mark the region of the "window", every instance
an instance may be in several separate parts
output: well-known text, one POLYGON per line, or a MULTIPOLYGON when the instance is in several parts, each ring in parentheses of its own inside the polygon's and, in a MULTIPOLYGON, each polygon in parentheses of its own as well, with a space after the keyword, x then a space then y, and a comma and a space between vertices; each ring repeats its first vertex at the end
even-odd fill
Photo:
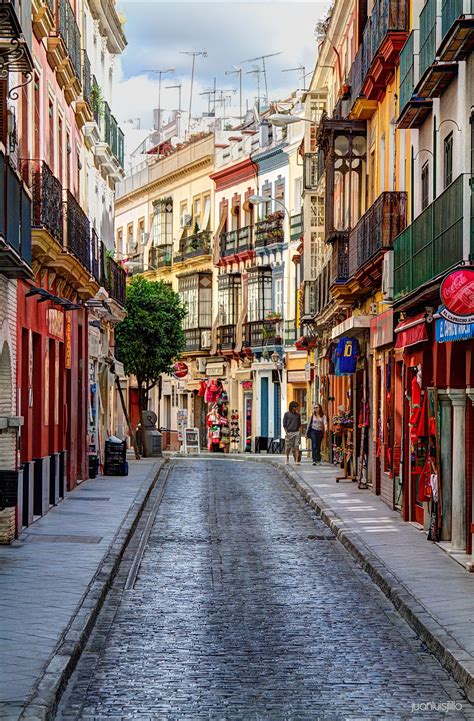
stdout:
POLYGON ((277 313, 283 314, 283 277, 280 275, 274 277, 274 305, 273 310, 277 313))
POLYGON ((154 246, 171 245, 173 241, 173 229, 172 225, 173 219, 173 202, 171 198, 163 198, 153 202, 154 211, 152 235, 154 246))
POLYGON ((271 198, 272 192, 272 188, 271 184, 267 181, 263 187, 262 194, 267 200, 261 204, 261 218, 264 219, 272 212, 272 202, 271 198))
POLYGON ((428 161, 422 166, 421 175, 421 210, 424 210, 429 204, 429 163, 428 161))
POLYGON ((199 197, 194 199, 193 204, 193 229, 197 226, 199 231, 201 228, 201 198, 199 197))
POLYGON ((134 241, 133 224, 129 224, 127 227, 127 237, 126 254, 132 254, 134 251, 134 241))
POLYGON ((218 277, 218 326, 233 325, 237 323, 240 310, 240 306, 241 278, 240 274, 223 274, 218 277))
POLYGON ((263 321, 272 310, 272 276, 271 269, 259 269, 250 269, 248 275, 248 322, 263 321))
MULTIPOLYGON (((282 203, 285 204, 285 180, 279 176, 275 183, 274 197, 282 203)), ((276 203, 277 209, 281 209, 281 205, 278 203, 276 203)))
POLYGON ((145 222, 144 218, 143 218, 139 220, 138 225, 138 249, 139 251, 145 242, 145 222))
POLYGON ((70 133, 67 131, 66 140, 66 174, 67 186, 68 190, 72 190, 71 175, 71 154, 72 150, 70 133))
POLYGON ((188 313, 183 322, 183 329, 187 330, 199 328, 208 329, 212 326, 212 274, 193 274, 195 275, 186 276, 179 278, 179 293, 183 302, 186 305, 188 313))
POLYGON ((52 172, 54 173, 54 165, 55 161, 54 150, 54 134, 55 130, 54 125, 54 104, 52 99, 50 99, 48 105, 48 124, 49 134, 48 138, 49 148, 49 165, 52 172))
POLYGON ((40 80, 37 74, 35 72, 34 81, 34 86, 33 90, 34 94, 34 158, 41 158, 41 150, 40 146, 41 142, 41 135, 42 131, 41 126, 41 107, 40 84, 40 80))
POLYGON ((210 230, 211 205, 211 197, 208 195, 204 197, 203 217, 202 226, 202 230, 210 230))
POLYGON ((324 214, 324 196, 311 196, 311 208, 310 223, 312 227, 323 227, 325 215, 324 214))
POLYGON ((453 177, 453 134, 452 132, 444 139, 444 188, 448 187, 452 183, 453 177))
POLYGON ((121 228, 117 230, 116 251, 120 254, 124 253, 123 252, 123 229, 121 228))
POLYGON ((81 171, 82 165, 79 152, 78 152, 76 156, 76 174, 77 172, 76 179, 77 195, 76 197, 78 201, 78 203, 80 198, 81 178, 81 171))
POLYGON ((63 182, 63 119, 59 114, 58 119, 58 177, 61 182, 63 182))

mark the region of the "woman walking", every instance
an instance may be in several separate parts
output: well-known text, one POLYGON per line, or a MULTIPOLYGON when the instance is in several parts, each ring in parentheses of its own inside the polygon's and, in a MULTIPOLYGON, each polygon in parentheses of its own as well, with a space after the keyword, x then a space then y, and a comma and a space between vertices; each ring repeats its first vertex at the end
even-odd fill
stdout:
POLYGON ((313 465, 319 464, 321 461, 321 446, 328 428, 327 419, 320 404, 315 404, 313 408, 313 413, 309 421, 308 427, 307 436, 311 440, 313 465))

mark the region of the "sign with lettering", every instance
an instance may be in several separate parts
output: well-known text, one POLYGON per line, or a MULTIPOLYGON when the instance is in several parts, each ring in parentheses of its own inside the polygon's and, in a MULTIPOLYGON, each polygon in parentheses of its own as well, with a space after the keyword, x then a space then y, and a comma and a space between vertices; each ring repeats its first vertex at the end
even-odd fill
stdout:
POLYGON ((174 364, 173 368, 172 375, 177 379, 185 378, 188 374, 189 370, 187 364, 183 362, 179 361, 174 364))
POLYGON ((474 323, 467 323, 463 324, 458 322, 454 323, 449 321, 444 318, 436 318, 436 342, 447 342, 474 339, 474 323))
POLYGON ((185 432, 186 440, 186 446, 188 450, 192 448, 200 450, 199 428, 186 428, 185 432))
POLYGON ((72 366, 72 331, 71 316, 69 312, 65 314, 65 338, 64 336, 65 344, 65 368, 69 370, 72 366))
POLYGON ((474 323, 474 268, 470 267, 460 267, 449 273, 442 282, 440 290, 441 300, 443 304, 438 312, 441 317, 452 323, 458 323, 463 325, 474 323))

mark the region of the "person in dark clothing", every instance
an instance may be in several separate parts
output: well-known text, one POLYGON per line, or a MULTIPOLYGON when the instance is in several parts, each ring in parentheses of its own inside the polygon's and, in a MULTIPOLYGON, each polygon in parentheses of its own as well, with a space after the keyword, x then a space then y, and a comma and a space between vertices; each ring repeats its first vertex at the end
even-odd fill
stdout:
POLYGON ((289 406, 289 411, 285 412, 283 419, 283 427, 286 434, 285 441, 286 463, 289 464, 290 451, 292 452, 295 460, 296 465, 300 465, 299 448, 301 437, 301 417, 299 412, 299 406, 296 401, 292 401, 289 406))
POLYGON ((309 421, 307 431, 307 437, 311 439, 313 465, 319 464, 321 461, 321 446, 328 428, 327 419, 320 404, 315 404, 312 415, 309 421))

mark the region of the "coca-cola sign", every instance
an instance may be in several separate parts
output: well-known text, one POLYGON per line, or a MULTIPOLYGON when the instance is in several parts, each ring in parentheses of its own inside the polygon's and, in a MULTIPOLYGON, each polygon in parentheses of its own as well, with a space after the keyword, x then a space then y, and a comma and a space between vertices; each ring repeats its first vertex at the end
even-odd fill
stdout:
POLYGON ((179 361, 174 364, 173 369, 172 375, 177 379, 181 379, 185 378, 188 374, 189 369, 186 363, 179 361))
POLYGON ((440 289, 441 299, 443 304, 439 311, 439 315, 451 322, 465 324, 474 322, 474 268, 468 267, 460 267, 450 273, 444 278, 440 289))

